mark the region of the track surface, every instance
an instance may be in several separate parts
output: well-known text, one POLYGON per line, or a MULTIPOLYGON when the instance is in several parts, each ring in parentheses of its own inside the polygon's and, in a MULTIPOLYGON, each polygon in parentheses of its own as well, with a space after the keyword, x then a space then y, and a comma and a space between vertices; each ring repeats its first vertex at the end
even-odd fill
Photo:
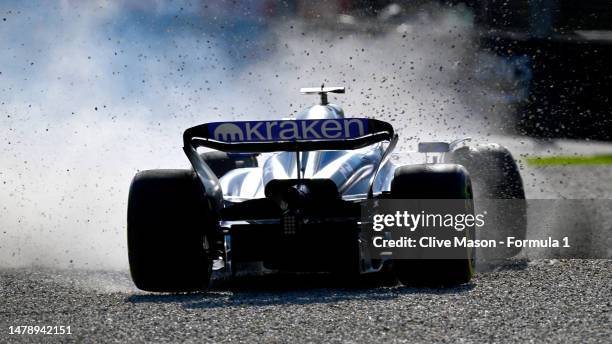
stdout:
MULTIPOLYGON (((609 343, 612 339, 612 260, 516 260, 479 271, 471 284, 452 289, 415 289, 399 287, 388 276, 380 275, 354 283, 334 281, 323 275, 253 276, 230 282, 216 281, 208 293, 184 295, 153 295, 134 289, 127 272, 33 269, 0 269, 0 342, 199 342, 354 342, 358 343, 381 342, 540 342, 609 343), (8 335, 10 325, 70 325, 73 335, 8 335)), ((611 198, 612 166, 594 166, 524 168, 523 173, 528 198, 611 198)), ((609 236, 609 223, 595 228, 609 236)), ((543 147, 543 152, 551 151, 551 147, 543 147)), ((608 208, 604 217, 611 219, 608 208)))
POLYGON ((182 295, 149 295, 132 290, 127 273, 61 271, 5 270, 0 273, 3 306, 0 312, 1 340, 36 342, 47 341, 124 342, 173 342, 180 341, 203 342, 381 342, 555 342, 606 343, 612 338, 612 260, 545 260, 529 262, 517 260, 485 273, 479 273, 472 284, 452 289, 414 289, 388 285, 382 282, 362 281, 354 288, 321 276, 279 276, 245 277, 233 283, 217 283, 209 293, 182 295), (69 336, 8 336, 8 325, 32 325, 70 325, 73 334, 69 336))

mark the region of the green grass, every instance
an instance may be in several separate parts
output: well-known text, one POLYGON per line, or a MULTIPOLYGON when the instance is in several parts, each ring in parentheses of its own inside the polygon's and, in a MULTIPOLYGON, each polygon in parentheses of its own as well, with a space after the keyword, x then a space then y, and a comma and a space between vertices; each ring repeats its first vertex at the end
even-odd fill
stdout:
POLYGON ((528 164, 534 166, 562 165, 584 165, 607 164, 612 164, 612 154, 607 154, 605 155, 581 156, 546 156, 542 157, 532 156, 526 158, 528 164))

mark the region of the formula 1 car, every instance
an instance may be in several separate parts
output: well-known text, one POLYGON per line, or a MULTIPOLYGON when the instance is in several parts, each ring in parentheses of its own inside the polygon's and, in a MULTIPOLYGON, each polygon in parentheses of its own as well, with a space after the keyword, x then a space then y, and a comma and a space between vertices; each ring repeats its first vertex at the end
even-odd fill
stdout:
MULTIPOLYGON (((183 134, 184 150, 192 166, 189 170, 146 170, 135 175, 130 188, 128 207, 128 248, 131 276, 136 286, 143 290, 161 292, 198 291, 208 287, 212 269, 234 274, 241 265, 256 262, 266 270, 296 272, 327 272, 345 275, 356 275, 381 271, 385 266, 393 271, 402 284, 414 286, 449 286, 469 282, 473 274, 474 256, 469 249, 461 259, 400 260, 372 257, 364 247, 363 233, 359 226, 361 201, 382 199, 458 199, 472 201, 474 190, 477 197, 488 198, 524 199, 523 185, 516 163, 507 149, 495 144, 468 146, 466 140, 451 142, 424 142, 419 144, 419 151, 430 156, 437 154, 434 160, 400 166, 390 158, 399 138, 390 123, 368 118, 345 118, 342 108, 327 101, 328 93, 344 93, 344 87, 302 88, 302 93, 320 95, 320 103, 307 108, 295 118, 284 120, 221 122, 203 124, 187 129, 183 134), (214 151, 202 151, 203 146, 214 151)), ((513 216, 515 237, 525 237, 525 222, 513 216)))

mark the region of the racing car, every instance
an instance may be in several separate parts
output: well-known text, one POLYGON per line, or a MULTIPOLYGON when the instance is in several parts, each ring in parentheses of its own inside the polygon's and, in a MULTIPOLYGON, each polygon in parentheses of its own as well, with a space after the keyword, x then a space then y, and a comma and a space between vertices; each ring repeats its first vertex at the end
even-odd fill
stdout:
MULTIPOLYGON (((425 160, 402 165, 392 158, 399 137, 391 124, 377 119, 345 117, 342 107, 328 102, 328 93, 344 94, 344 87, 320 87, 300 89, 303 94, 318 95, 320 101, 292 118, 279 120, 214 122, 198 125, 183 131, 183 149, 193 168, 147 170, 137 173, 130 186, 127 224, 129 265, 133 282, 142 290, 158 292, 180 292, 204 290, 208 287, 213 269, 234 276, 241 267, 256 264, 267 271, 302 272, 322 272, 352 276, 390 269, 402 284, 409 286, 451 286, 469 282, 474 272, 474 251, 466 249, 461 259, 399 259, 372 256, 366 248, 360 213, 362 202, 385 199, 456 199, 471 202, 476 198, 525 200, 519 168, 508 150, 497 144, 470 145, 466 138, 450 142, 420 142, 418 151, 426 155, 425 160)), ((525 237, 524 218, 513 214, 513 236, 525 237)))

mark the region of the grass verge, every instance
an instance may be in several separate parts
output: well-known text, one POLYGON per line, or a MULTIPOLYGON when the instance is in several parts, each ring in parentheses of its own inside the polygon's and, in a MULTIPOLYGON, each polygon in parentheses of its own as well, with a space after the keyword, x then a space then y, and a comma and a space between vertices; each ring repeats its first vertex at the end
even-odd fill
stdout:
POLYGON ((528 165, 537 166, 560 165, 591 165, 608 164, 612 164, 612 154, 608 154, 604 155, 582 156, 541 156, 543 157, 535 156, 527 157, 526 160, 528 165))

